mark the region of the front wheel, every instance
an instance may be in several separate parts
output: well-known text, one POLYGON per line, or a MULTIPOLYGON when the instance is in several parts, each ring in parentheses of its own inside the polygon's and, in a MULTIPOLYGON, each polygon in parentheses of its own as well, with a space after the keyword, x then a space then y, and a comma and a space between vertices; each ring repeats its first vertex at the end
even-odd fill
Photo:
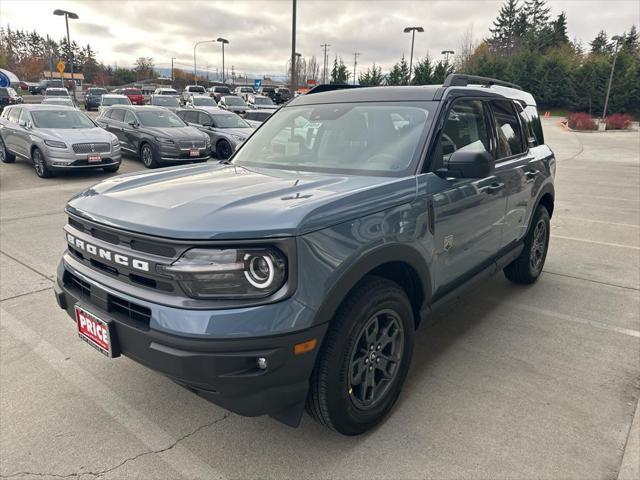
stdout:
POLYGON ((229 158, 232 154, 233 150, 229 142, 225 140, 220 140, 216 146, 216 157, 220 160, 225 160, 229 158))
POLYGON ((140 156, 143 163, 145 167, 150 169, 155 168, 159 166, 157 155, 154 151, 150 144, 146 143, 141 146, 140 152, 140 156))
POLYGON ((339 309, 331 323, 312 374, 307 405, 308 412, 322 424, 345 435, 357 435, 363 433, 377 425, 391 409, 396 401, 409 368, 413 350, 414 324, 413 310, 405 292, 397 283, 380 277, 371 276, 366 278, 351 292, 339 309))
POLYGON ((49 178, 53 176, 52 172, 46 163, 45 157, 39 148, 34 148, 32 155, 32 159, 36 173, 40 178, 49 178))
POLYGON ((541 273, 545 262, 548 249, 550 234, 550 218, 546 207, 539 205, 534 214, 532 225, 524 241, 524 247, 518 258, 504 268, 504 275, 511 281, 518 284, 529 284, 533 283, 537 280, 541 273))

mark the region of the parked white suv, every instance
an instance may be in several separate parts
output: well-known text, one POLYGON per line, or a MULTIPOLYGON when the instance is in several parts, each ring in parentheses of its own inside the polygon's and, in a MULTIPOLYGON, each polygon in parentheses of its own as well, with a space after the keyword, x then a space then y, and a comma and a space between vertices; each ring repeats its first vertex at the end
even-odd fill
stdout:
POLYGON ((197 95, 206 95, 206 90, 204 86, 200 85, 187 85, 182 93, 182 102, 183 104, 187 103, 192 96, 197 95))

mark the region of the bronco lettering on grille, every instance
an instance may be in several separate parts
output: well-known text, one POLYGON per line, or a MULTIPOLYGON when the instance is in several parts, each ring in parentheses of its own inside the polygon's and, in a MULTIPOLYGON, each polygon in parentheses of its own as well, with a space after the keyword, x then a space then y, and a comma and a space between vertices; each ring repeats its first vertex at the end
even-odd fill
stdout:
POLYGON ((94 245, 77 238, 67 232, 66 237, 67 242, 73 247, 105 260, 124 266, 133 268, 134 269, 147 272, 149 271, 149 263, 145 261, 110 251, 94 245))

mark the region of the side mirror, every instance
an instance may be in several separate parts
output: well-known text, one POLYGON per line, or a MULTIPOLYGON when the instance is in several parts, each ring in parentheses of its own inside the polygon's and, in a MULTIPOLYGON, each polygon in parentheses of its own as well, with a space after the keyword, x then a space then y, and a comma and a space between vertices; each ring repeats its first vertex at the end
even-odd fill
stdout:
POLYGON ((18 125, 24 127, 28 126, 27 125, 27 122, 23 120, 19 120, 18 125))
POLYGON ((133 121, 128 122, 129 125, 134 128, 138 128, 139 125, 135 120, 133 121))
POLYGON ((460 178, 483 178, 489 176, 493 170, 495 165, 495 161, 492 155, 481 146, 478 148, 467 148, 473 146, 473 144, 462 148, 454 152, 446 163, 446 168, 442 173, 446 176, 460 178))

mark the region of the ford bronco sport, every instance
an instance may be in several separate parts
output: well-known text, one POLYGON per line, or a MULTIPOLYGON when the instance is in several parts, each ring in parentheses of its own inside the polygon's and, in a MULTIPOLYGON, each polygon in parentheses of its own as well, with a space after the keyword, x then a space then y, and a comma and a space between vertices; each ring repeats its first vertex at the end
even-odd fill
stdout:
POLYGON ((474 282, 501 270, 513 283, 530 284, 540 276, 547 252, 554 199, 555 157, 544 141, 534 97, 511 84, 487 78, 452 75, 439 86, 354 88, 301 95, 273 115, 227 162, 136 173, 108 179, 73 197, 67 205, 68 223, 64 228, 68 247, 58 267, 56 299, 74 320, 81 338, 109 357, 126 356, 164 374, 194 392, 231 411, 247 416, 268 415, 295 427, 305 410, 326 426, 346 435, 360 434, 376 425, 393 407, 411 363, 415 329, 430 312, 474 282))

